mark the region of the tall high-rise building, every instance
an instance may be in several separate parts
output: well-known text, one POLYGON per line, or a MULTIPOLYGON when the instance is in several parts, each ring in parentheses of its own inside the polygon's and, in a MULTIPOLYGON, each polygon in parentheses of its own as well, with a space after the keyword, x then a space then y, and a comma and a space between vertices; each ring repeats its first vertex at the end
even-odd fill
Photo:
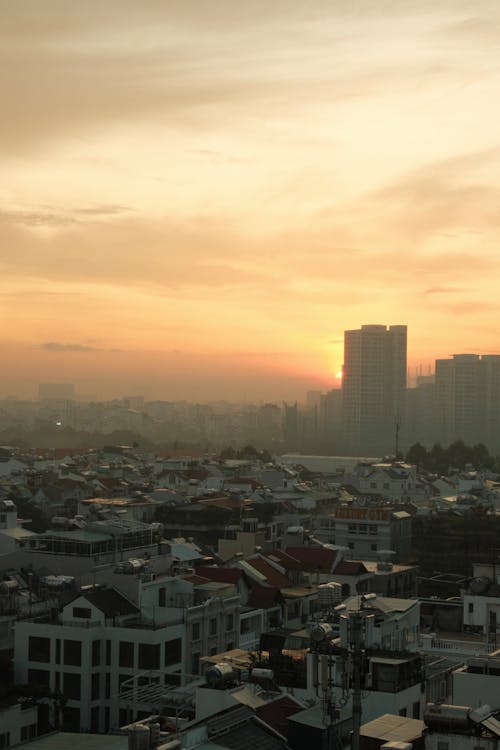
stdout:
POLYGON ((407 368, 407 327, 403 325, 386 326, 382 325, 363 325, 361 329, 344 331, 344 359, 342 389, 342 420, 345 449, 355 455, 377 456, 394 452, 398 445, 398 432, 404 418, 407 368))
POLYGON ((469 354, 456 354, 450 359, 436 359, 436 376, 435 380, 437 431, 437 438, 445 447, 455 440, 461 440, 468 444, 485 443, 490 450, 497 450, 500 444, 499 426, 500 422, 500 355, 469 354))

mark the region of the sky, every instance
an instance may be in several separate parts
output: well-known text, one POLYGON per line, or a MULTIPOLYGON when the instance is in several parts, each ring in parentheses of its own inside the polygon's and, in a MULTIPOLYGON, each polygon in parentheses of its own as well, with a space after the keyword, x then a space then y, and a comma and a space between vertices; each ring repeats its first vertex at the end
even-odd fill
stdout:
POLYGON ((498 353, 500 235, 500 5, 497 0, 252 0, 88 0, 83 4, 60 0, 3 0, 0 39, 2 114, 0 121, 0 358, 0 395, 34 396, 38 382, 74 382, 79 393, 102 397, 140 393, 154 399, 299 399, 308 389, 338 388, 343 355, 343 330, 369 323, 408 324, 408 365, 426 370, 438 358, 461 352, 498 353))

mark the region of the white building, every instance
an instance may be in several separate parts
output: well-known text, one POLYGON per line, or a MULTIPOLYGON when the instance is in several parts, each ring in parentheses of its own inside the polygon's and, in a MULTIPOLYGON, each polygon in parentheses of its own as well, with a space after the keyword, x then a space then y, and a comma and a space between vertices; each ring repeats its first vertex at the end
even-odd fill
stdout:
POLYGON ((27 702, 25 703, 17 703, 9 707, 0 709, 0 748, 9 748, 37 737, 38 707, 27 702))
POLYGON ((232 586, 214 583, 198 585, 186 579, 166 577, 140 583, 139 607, 135 605, 115 588, 91 587, 63 608, 58 617, 16 622, 14 662, 16 682, 46 685, 53 691, 61 691, 67 699, 63 712, 63 728, 86 731, 108 731, 132 720, 142 706, 121 700, 120 695, 125 689, 151 683, 162 685, 182 684, 199 672, 199 657, 237 647, 239 634, 239 597, 232 586))
POLYGON ((334 542, 336 546, 347 548, 346 556, 358 560, 375 560, 380 559, 380 553, 384 551, 394 551, 396 561, 405 561, 411 553, 411 515, 405 511, 394 511, 389 507, 355 506, 338 506, 334 515, 335 523, 334 542))

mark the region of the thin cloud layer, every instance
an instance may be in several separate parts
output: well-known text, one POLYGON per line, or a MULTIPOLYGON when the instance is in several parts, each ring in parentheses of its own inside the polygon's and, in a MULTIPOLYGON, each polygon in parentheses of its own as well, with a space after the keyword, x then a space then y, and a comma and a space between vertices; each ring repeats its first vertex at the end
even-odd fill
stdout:
POLYGON ((250 392, 252 379, 265 389, 265 373, 296 383, 331 382, 342 363, 342 330, 370 322, 408 322, 411 359, 426 362, 452 349, 464 350, 470 342, 485 350, 494 348, 497 318, 500 149, 498 134, 500 67, 496 37, 500 22, 500 7, 491 0, 326 1, 307 5, 298 0, 246 3, 232 1, 158 0, 69 4, 64 0, 6 4, 0 36, 0 82, 5 95, 0 140, 3 185, 0 218, 0 311, 11 368, 57 376, 57 367, 76 366, 75 377, 115 380, 132 371, 131 352, 143 366, 143 382, 168 383, 169 372, 202 396, 203 387, 187 374, 199 368, 215 387, 219 375, 235 379, 234 392, 250 392))

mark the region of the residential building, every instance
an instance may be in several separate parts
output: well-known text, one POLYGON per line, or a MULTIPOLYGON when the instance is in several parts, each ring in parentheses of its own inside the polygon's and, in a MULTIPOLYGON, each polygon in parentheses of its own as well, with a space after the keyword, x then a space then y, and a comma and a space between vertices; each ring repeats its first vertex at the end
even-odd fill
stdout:
POLYGON ((352 455, 378 455, 396 452, 398 445, 398 431, 404 419, 407 360, 407 327, 403 325, 393 325, 388 328, 382 325, 363 325, 361 329, 344 331, 344 359, 342 389, 342 417, 346 451, 352 455))
POLYGON ((16 682, 43 685, 53 691, 61 690, 67 699, 63 712, 63 728, 86 731, 108 731, 134 718, 145 707, 129 698, 121 700, 121 693, 145 684, 181 685, 199 673, 201 656, 221 652, 238 646, 240 599, 232 585, 214 582, 195 576, 183 578, 167 576, 136 581, 139 588, 138 606, 113 587, 87 587, 75 598, 50 616, 17 622, 15 628, 14 668, 16 682))
POLYGON ((360 507, 348 506, 338 506, 334 514, 335 522, 335 545, 347 549, 346 556, 358 560, 379 560, 382 553, 392 551, 397 562, 404 562, 410 558, 411 552, 412 516, 407 511, 397 511, 388 506, 374 507, 370 506, 360 507))

